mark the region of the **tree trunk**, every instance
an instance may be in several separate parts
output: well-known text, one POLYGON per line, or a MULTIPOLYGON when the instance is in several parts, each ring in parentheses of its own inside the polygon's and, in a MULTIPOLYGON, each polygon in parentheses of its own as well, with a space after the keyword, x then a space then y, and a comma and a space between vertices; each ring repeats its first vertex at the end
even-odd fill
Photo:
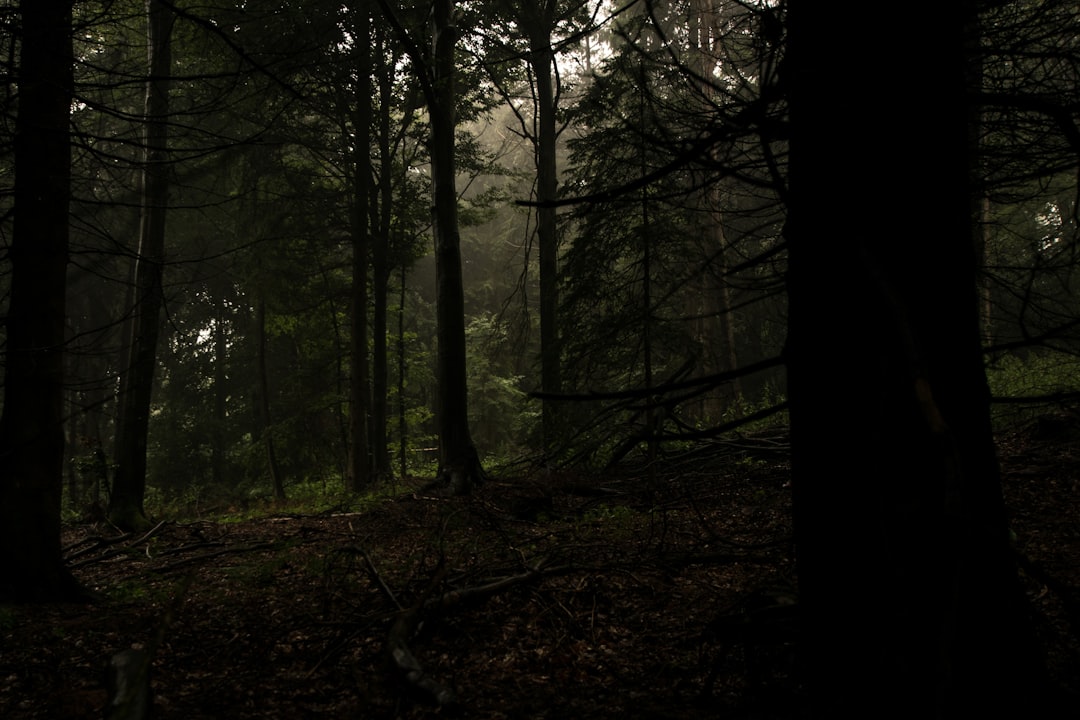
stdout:
POLYGON ((146 0, 148 55, 148 76, 146 84, 143 182, 139 248, 135 268, 135 290, 129 360, 122 380, 116 444, 116 471, 108 513, 110 521, 123 529, 137 529, 150 525, 143 508, 146 480, 148 426, 156 362, 156 354, 163 300, 162 281, 165 250, 165 230, 168 183, 167 147, 171 58, 170 38, 174 17, 162 0, 146 0))
MULTIPOLYGON (((640 192, 640 211, 639 230, 642 248, 641 270, 642 276, 642 331, 643 385, 645 390, 651 391, 654 384, 652 361, 653 357, 652 328, 652 248, 651 207, 648 185, 643 185, 640 192)), ((645 414, 649 481, 652 486, 656 481, 656 462, 659 450, 659 436, 662 430, 662 412, 655 402, 655 396, 649 395, 645 414)), ((643 61, 639 66, 640 72, 639 105, 639 127, 642 133, 639 150, 640 172, 642 179, 646 176, 648 167, 647 146, 645 140, 646 126, 645 95, 648 87, 645 67, 643 61)))
POLYGON ((7 308, 3 413, 0 426, 0 602, 68 600, 79 596, 79 587, 64 566, 61 555, 60 528, 64 449, 63 421, 65 316, 71 150, 68 127, 72 86, 72 2, 21 2, 22 30, 18 85, 19 101, 15 140, 15 203, 14 236, 9 254, 11 269, 10 303, 7 308))
POLYGON ((396 349, 398 373, 397 382, 397 408, 399 440, 399 469, 400 477, 404 479, 408 477, 408 433, 407 410, 405 398, 405 381, 407 368, 405 342, 405 328, 404 323, 405 317, 407 269, 403 262, 400 268, 399 305, 397 315, 397 345, 396 349))
POLYGON ((355 90, 355 101, 353 148, 354 158, 352 236, 353 257, 352 268, 352 310, 350 332, 350 430, 348 488, 354 492, 359 492, 371 483, 371 469, 368 415, 370 408, 370 386, 368 352, 368 281, 369 229, 368 225, 371 176, 370 146, 371 98, 370 18, 367 3, 360 3, 356 11, 355 40, 358 84, 355 90))
POLYGON ((282 472, 278 462, 273 438, 270 406, 266 340, 265 311, 265 298, 260 289, 256 304, 255 326, 257 350, 258 398, 258 413, 261 437, 266 451, 267 467, 271 481, 275 500, 283 502, 286 498, 282 472))
MULTIPOLYGON (((389 426, 388 407, 389 384, 388 349, 387 343, 390 269, 389 264, 389 249, 393 212, 392 174, 393 162, 391 127, 391 111, 393 100, 392 70, 383 49, 379 54, 378 78, 379 82, 379 111, 378 134, 379 160, 378 213, 377 228, 373 238, 372 269, 374 281, 373 318, 372 419, 372 457, 374 478, 378 481, 392 476, 387 431, 389 426)), ((380 33, 380 51, 385 43, 385 37, 380 33)))
POLYGON ((883 6, 803 2, 790 6, 791 142, 789 240, 789 376, 795 525, 805 668, 817 718, 953 718, 997 714, 1036 717, 1033 670, 1038 667, 1022 617, 1023 609, 1010 549, 989 414, 989 398, 980 346, 974 252, 972 246, 964 46, 966 20, 963 2, 937 6, 933 22, 883 6), (863 30, 852 34, 848 24, 857 10, 863 30))
MULTIPOLYGON (((716 351, 706 357, 702 371, 705 375, 735 370, 738 366, 734 316, 728 272, 728 240, 724 222, 724 207, 725 187, 723 182, 714 180, 707 185, 703 195, 704 214, 707 219, 702 235, 706 240, 704 254, 705 270, 702 274, 702 284, 705 296, 702 302, 702 335, 716 351)), ((720 45, 722 20, 716 0, 696 0, 694 4, 696 59, 693 68, 698 77, 702 111, 706 113, 720 101, 714 79, 724 72, 717 54, 720 45)), ((703 415, 710 421, 717 421, 730 406, 739 404, 742 394, 740 382, 737 377, 729 384, 702 397, 703 415)), ((715 166, 722 165, 718 148, 713 148, 709 163, 715 166)))
POLYGON ((454 494, 466 494, 481 477, 481 466, 469 431, 466 371, 466 343, 456 183, 455 142, 455 46, 459 33, 452 20, 453 6, 452 0, 435 0, 433 8, 433 39, 432 96, 429 106, 431 129, 431 157, 434 191, 434 217, 437 299, 437 379, 439 393, 437 419, 440 444, 440 477, 454 494))
MULTIPOLYGON (((537 178, 537 235, 539 254, 541 367, 541 387, 545 394, 554 395, 561 392, 561 373, 557 315, 558 301, 558 245, 556 208, 551 204, 557 197, 556 124, 557 105, 554 76, 554 53, 550 44, 554 21, 552 3, 537 4, 523 3, 523 14, 527 20, 530 45, 530 62, 535 77, 538 132, 535 139, 537 178)), ((560 425, 555 401, 544 399, 542 409, 543 448, 546 455, 559 445, 560 425)))
POLYGON ((227 372, 228 338, 226 328, 224 287, 217 287, 215 291, 215 315, 213 332, 214 346, 214 406, 213 433, 211 439, 211 453, 212 481, 215 488, 224 487, 226 473, 224 432, 227 420, 227 372))

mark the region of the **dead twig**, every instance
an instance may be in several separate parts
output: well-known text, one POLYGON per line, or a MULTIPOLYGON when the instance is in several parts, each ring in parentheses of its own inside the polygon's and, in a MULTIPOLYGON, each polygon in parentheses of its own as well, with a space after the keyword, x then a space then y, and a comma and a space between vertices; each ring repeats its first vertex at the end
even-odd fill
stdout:
POLYGON ((365 550, 361 550, 360 552, 366 563, 370 576, 380 590, 387 598, 392 603, 400 610, 405 610, 399 602, 393 592, 385 582, 378 571, 369 553, 365 550))

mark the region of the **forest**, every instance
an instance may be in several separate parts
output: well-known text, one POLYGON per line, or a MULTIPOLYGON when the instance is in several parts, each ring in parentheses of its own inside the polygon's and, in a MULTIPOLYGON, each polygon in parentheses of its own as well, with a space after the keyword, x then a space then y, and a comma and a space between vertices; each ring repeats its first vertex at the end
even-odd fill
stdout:
POLYGON ((1080 6, 1068 0, 961 0, 936 7, 806 0, 0 0, 0 480, 0 716, 13 718, 382 717, 881 718, 1076 717, 1080 707, 1080 6))

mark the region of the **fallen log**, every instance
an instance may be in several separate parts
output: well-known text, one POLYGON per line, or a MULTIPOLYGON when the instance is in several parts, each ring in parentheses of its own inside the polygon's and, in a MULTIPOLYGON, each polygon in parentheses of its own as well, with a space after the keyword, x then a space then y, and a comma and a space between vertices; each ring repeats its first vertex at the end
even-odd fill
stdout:
MULTIPOLYGON (((445 571, 440 562, 440 568, 419 601, 412 607, 398 614, 387 636, 387 649, 395 666, 409 686, 419 691, 424 697, 440 706, 450 706, 457 702, 456 694, 427 674, 409 646, 409 642, 415 635, 427 612, 441 611, 466 602, 484 599, 510 587, 531 581, 546 574, 564 572, 567 568, 553 568, 545 572, 540 563, 522 573, 494 579, 481 585, 451 590, 435 595, 433 591, 442 581, 445 571)), ((377 579, 384 592, 393 597, 372 564, 369 558, 369 569, 377 579)))

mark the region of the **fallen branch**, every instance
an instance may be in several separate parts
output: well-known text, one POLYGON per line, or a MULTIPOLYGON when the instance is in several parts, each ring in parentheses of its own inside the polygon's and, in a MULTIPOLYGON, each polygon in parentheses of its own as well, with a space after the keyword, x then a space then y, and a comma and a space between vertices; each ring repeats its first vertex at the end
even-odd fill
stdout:
POLYGON ((248 552, 265 549, 270 549, 274 547, 274 543, 270 542, 255 542, 242 545, 225 547, 218 550, 177 560, 161 567, 151 568, 151 571, 157 573, 166 573, 188 564, 210 559, 216 557, 227 554, 248 552))
POLYGON ((519 574, 496 579, 484 584, 455 590, 451 590, 425 603, 425 608, 446 608, 469 601, 488 597, 510 587, 533 580, 545 574, 554 574, 562 568, 555 568, 546 573, 540 567, 536 567, 519 574))
MULTIPOLYGON (((426 611, 442 610, 471 601, 487 598, 505 589, 531 581, 541 576, 558 574, 572 570, 569 566, 561 566, 544 570, 542 561, 522 573, 499 578, 480 585, 448 591, 432 597, 433 589, 442 582, 445 570, 441 564, 431 583, 414 606, 398 614, 387 637, 387 647, 396 667, 401 671, 406 681, 440 706, 456 704, 456 697, 453 691, 445 687, 425 672, 422 666, 409 647, 409 641, 417 631, 426 611)), ((369 569, 383 587, 382 592, 392 599, 394 595, 384 584, 368 558, 369 569)))
POLYGON ((124 533, 117 536, 109 537, 96 536, 85 538, 69 546, 62 551, 66 556, 65 561, 70 562, 75 559, 96 551, 104 547, 108 547, 125 541, 131 538, 134 533, 124 533), (70 552, 81 545, 86 545, 86 546, 74 552, 70 552))
POLYGON ((417 603, 413 607, 398 614, 387 636, 387 646, 390 656, 409 684, 423 693, 440 706, 447 706, 456 703, 456 697, 452 690, 443 686, 427 674, 409 647, 408 642, 415 634, 420 624, 422 612, 435 588, 440 584, 445 576, 445 568, 442 558, 434 576, 417 603))
POLYGON ((80 546, 87 543, 87 546, 68 555, 65 560, 69 568, 81 567, 106 560, 117 556, 136 552, 135 547, 145 542, 155 535, 166 525, 168 521, 162 521, 138 538, 128 543, 121 549, 114 549, 95 557, 86 559, 76 563, 72 561, 98 550, 129 541, 135 533, 125 533, 112 537, 107 537, 96 536, 92 538, 87 538, 70 546, 64 552, 80 546))
POLYGON ((135 548, 128 546, 120 548, 113 548, 108 550, 100 555, 88 558, 78 562, 73 563, 69 562, 67 566, 69 569, 73 569, 105 561, 123 555, 137 555, 139 551, 135 548))
POLYGON ((158 557, 181 554, 195 550, 210 547, 220 547, 226 544, 221 541, 201 541, 203 542, 192 543, 172 548, 166 549, 158 553, 158 557))
POLYGON ((375 566, 370 554, 365 550, 360 550, 368 568, 369 574, 380 590, 387 598, 391 602, 400 610, 404 610, 393 592, 385 582, 375 566))
POLYGON ((159 532, 167 523, 168 521, 162 520, 142 536, 133 542, 132 545, 138 545, 148 540, 159 532))
POLYGON ((408 683, 432 699, 438 705, 443 706, 452 705, 457 701, 453 691, 445 687, 426 673, 408 645, 408 641, 415 633, 420 621, 420 607, 418 606, 400 614, 393 624, 388 635, 387 643, 389 652, 396 666, 403 674, 408 683))

